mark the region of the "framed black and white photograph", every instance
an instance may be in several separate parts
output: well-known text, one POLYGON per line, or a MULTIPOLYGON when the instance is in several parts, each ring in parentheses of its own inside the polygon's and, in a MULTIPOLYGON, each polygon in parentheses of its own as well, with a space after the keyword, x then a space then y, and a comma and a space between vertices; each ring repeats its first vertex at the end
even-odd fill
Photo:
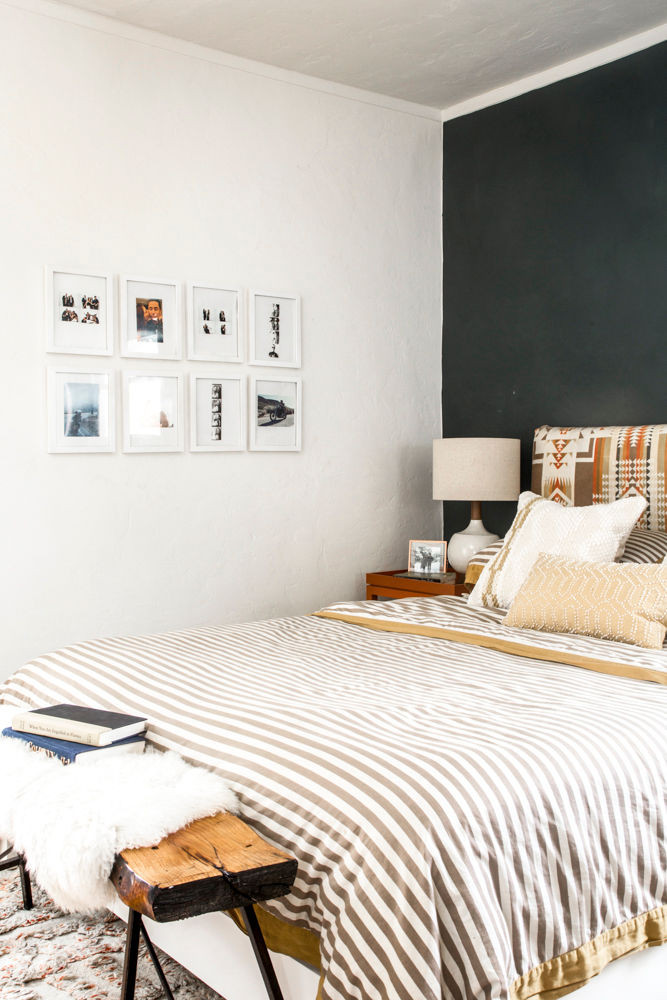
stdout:
POLYGON ((298 368, 301 364, 300 298, 298 296, 251 291, 250 296, 250 364, 271 367, 287 367, 298 368))
POLYGON ((48 451, 54 453, 80 453, 111 452, 115 450, 114 385, 113 372, 84 372, 59 369, 47 369, 48 451))
POLYGON ((410 540, 409 547, 409 572, 428 575, 445 574, 447 567, 446 555, 448 542, 440 540, 410 540))
POLYGON ((190 376, 190 449, 197 452, 226 451, 237 451, 245 449, 245 383, 244 377, 228 375, 221 377, 219 373, 207 372, 202 374, 197 373, 190 376))
POLYGON ((128 277, 122 277, 120 305, 121 313, 121 355, 125 357, 174 360, 180 359, 182 354, 182 312, 180 286, 177 281, 128 277))
POLYGON ((179 374, 167 375, 161 373, 123 372, 123 451, 127 453, 162 452, 181 452, 184 447, 183 377, 179 374))
POLYGON ((111 274, 97 273, 83 273, 71 270, 45 267, 45 319, 47 338, 47 351, 53 353, 108 356, 113 354, 113 280, 111 274))
POLYGON ((297 377, 281 380, 254 376, 251 381, 250 414, 250 449, 257 451, 299 451, 301 447, 301 402, 302 396, 301 379, 297 377))
POLYGON ((243 361, 243 297, 240 290, 220 287, 204 283, 190 283, 187 290, 187 357, 191 360, 211 362, 239 363, 243 361))

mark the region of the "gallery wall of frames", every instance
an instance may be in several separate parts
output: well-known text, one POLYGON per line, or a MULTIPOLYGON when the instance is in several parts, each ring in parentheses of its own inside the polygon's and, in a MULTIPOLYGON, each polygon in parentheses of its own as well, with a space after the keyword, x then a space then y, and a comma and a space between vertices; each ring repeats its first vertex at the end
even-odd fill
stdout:
POLYGON ((272 369, 299 369, 301 365, 301 304, 299 296, 227 287, 206 283, 77 271, 45 267, 45 317, 48 354, 103 358, 118 356, 138 362, 132 370, 109 368, 103 363, 69 365, 52 362, 47 368, 48 450, 54 453, 116 452, 116 403, 120 397, 121 423, 120 447, 124 453, 183 452, 187 443, 191 452, 260 451, 301 451, 302 391, 300 376, 272 369), (243 365, 266 369, 246 375, 243 365), (185 371, 183 360, 201 363, 185 371), (175 363, 151 369, 151 361, 175 363))

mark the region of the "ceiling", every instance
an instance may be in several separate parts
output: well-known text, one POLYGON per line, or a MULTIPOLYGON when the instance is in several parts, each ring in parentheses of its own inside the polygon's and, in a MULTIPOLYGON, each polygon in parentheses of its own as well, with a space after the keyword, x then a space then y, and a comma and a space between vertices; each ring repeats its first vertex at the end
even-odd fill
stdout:
POLYGON ((665 21, 665 0, 68 0, 69 4, 225 52, 348 85, 442 109, 549 68, 654 27, 665 21))

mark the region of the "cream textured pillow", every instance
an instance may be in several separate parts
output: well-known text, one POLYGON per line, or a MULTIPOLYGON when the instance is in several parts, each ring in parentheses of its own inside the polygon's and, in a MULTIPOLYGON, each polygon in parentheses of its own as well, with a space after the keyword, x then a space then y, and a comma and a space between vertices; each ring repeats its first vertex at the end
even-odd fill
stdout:
POLYGON ((504 621, 507 627, 587 635, 657 649, 662 647, 667 629, 667 564, 642 565, 586 562, 541 554, 514 601, 504 621))
POLYGON ((625 542, 633 526, 646 507, 646 500, 641 497, 624 498, 609 504, 598 504, 586 507, 566 507, 530 492, 520 494, 517 514, 500 551, 484 568, 469 598, 470 605, 508 609, 540 553, 544 553, 593 562, 612 562, 622 553, 625 542))

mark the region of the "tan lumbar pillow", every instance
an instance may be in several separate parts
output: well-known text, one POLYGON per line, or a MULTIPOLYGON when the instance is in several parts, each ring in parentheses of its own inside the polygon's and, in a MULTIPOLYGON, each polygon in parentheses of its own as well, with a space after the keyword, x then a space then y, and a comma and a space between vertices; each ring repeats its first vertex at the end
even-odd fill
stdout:
POLYGON ((667 628, 667 563, 645 565, 585 562, 541 553, 513 602, 504 622, 508 627, 587 635, 652 648, 662 648, 667 628))

